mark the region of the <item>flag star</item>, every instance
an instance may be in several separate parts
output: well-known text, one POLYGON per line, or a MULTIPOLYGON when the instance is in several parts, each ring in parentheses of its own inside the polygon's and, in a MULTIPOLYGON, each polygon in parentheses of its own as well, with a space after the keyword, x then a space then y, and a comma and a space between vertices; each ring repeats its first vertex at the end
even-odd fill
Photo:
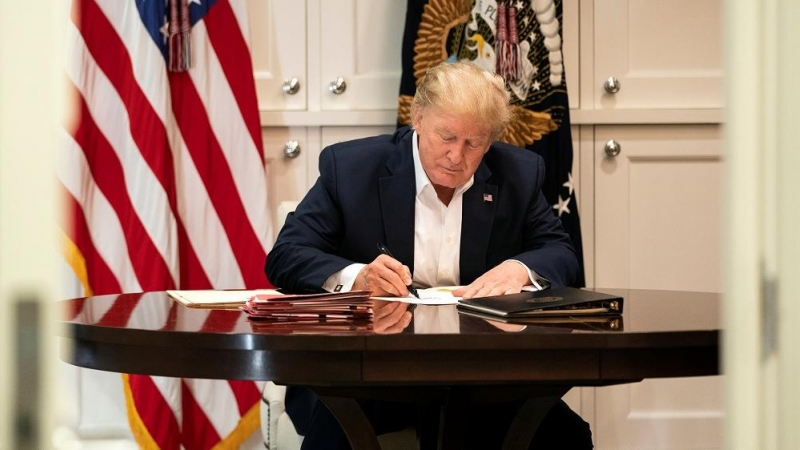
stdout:
POLYGON ((522 1, 518 1, 516 4, 517 11, 518 10, 522 10, 524 7, 524 3, 522 1))
POLYGON ((567 187, 569 191, 569 195, 571 196, 573 192, 574 188, 573 179, 570 171, 568 174, 568 181, 563 184, 562 186, 567 187))
POLYGON ((537 37, 537 33, 535 31, 531 31, 529 38, 531 42, 535 41, 537 37))
POLYGON ((540 90, 541 86, 537 79, 532 85, 533 90, 536 91, 540 90))
POLYGON ((165 17, 164 23, 160 29, 160 33, 161 33, 163 37, 163 41, 166 43, 167 40, 169 35, 169 22, 168 22, 165 17))
POLYGON ((532 71, 534 76, 538 74, 539 70, 538 66, 533 66, 533 70, 532 71))
POLYGON ((561 215, 565 212, 569 214, 570 212, 568 205, 571 199, 569 196, 565 201, 560 195, 558 198, 558 203, 552 206, 552 208, 557 210, 558 212, 558 216, 561 217, 561 215))

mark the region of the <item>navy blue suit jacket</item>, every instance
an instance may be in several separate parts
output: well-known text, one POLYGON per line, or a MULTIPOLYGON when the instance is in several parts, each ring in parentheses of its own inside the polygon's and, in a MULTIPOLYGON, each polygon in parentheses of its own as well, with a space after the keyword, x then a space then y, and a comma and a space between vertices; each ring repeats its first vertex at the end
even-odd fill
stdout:
MULTIPOLYGON (((412 150, 413 131, 406 127, 390 135, 378 136, 331 145, 322 151, 319 162, 320 176, 294 213, 289 215, 268 257, 265 271, 273 285, 293 291, 319 290, 329 276, 353 263, 369 263, 379 255, 377 243, 385 243, 397 259, 413 270, 414 254, 415 177, 412 150)), ((474 176, 474 184, 464 193, 460 261, 460 283, 465 286, 493 267, 508 259, 517 259, 558 286, 574 283, 579 264, 568 236, 541 193, 545 170, 542 158, 532 152, 501 143, 494 143, 484 157, 474 176)))

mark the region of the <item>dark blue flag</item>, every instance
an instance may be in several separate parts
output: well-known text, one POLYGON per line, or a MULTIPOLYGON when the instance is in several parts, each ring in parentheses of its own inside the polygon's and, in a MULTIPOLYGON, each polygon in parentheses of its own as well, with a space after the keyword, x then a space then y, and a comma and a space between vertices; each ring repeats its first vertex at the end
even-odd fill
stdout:
POLYGON ((583 287, 585 283, 580 225, 572 174, 573 153, 562 47, 562 0, 504 0, 408 0, 402 55, 402 72, 398 112, 398 125, 411 124, 410 105, 418 82, 428 69, 445 60, 469 60, 504 77, 511 96, 513 119, 500 140, 533 151, 542 156, 546 164, 546 178, 542 191, 571 238, 579 259, 580 271, 576 286, 583 287))

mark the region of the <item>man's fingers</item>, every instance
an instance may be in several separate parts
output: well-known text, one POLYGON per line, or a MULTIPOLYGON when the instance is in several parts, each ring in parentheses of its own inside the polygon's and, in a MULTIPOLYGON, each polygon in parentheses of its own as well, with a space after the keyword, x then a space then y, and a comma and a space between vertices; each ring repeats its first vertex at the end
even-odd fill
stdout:
POLYGON ((407 285, 411 284, 411 276, 409 268, 398 261, 385 255, 380 255, 369 265, 374 267, 379 278, 375 280, 385 291, 397 296, 408 296, 407 285))
POLYGON ((386 255, 381 254, 373 261, 381 264, 398 276, 403 286, 411 285, 412 277, 410 269, 399 261, 386 255))

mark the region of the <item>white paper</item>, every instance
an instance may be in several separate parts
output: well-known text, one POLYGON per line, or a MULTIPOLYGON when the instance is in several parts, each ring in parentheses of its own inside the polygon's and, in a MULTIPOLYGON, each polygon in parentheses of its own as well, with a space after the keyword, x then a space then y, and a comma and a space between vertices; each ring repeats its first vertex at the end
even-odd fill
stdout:
POLYGON ((462 286, 442 286, 423 289, 416 289, 421 297, 418 299, 412 295, 405 297, 371 297, 374 299, 389 301, 397 301, 406 303, 426 305, 442 305, 457 304, 462 298, 453 296, 452 291, 462 286))

